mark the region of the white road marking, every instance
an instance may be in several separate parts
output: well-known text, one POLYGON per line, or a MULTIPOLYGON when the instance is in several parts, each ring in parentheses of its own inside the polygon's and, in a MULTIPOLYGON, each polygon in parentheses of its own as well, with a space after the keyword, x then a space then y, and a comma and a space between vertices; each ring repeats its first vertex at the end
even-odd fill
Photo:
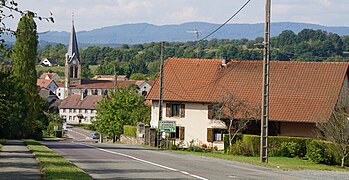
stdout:
MULTIPOLYGON (((97 149, 98 150, 113 154, 119 155, 122 156, 142 162, 149 164, 165 169, 170 170, 175 172, 179 172, 183 174, 188 175, 195 178, 203 180, 208 180, 208 179, 197 175, 191 174, 187 172, 183 171, 180 171, 176 169, 162 165, 145 160, 141 159, 140 159, 136 157, 121 153, 115 152, 108 150, 104 149, 89 145, 78 143, 76 144, 78 144, 93 148, 97 149)), ((77 143, 75 142, 73 141, 73 143, 77 143)))
POLYGON ((92 138, 85 135, 76 131, 74 131, 70 129, 69 131, 73 132, 74 133, 78 134, 85 137, 85 139, 92 139, 92 138))

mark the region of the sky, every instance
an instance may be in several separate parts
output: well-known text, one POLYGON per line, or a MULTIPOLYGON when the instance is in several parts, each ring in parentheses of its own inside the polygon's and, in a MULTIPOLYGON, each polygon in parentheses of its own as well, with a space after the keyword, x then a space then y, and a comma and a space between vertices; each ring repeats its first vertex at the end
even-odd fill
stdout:
MULTIPOLYGON (((224 22, 242 6, 248 0, 16 0, 21 10, 30 10, 36 12, 42 16, 49 16, 50 10, 53 14, 55 24, 37 20, 38 31, 71 31, 72 13, 74 13, 75 27, 77 31, 97 29, 103 27, 125 24, 136 23, 149 23, 157 25, 178 24, 195 21, 215 23, 220 24, 224 22)), ((271 22, 300 22, 317 24, 329 26, 349 26, 349 0, 272 0, 271 22)), ((253 0, 229 23, 264 23, 265 0, 253 0)), ((9 19, 6 25, 15 29, 19 19, 9 19)))

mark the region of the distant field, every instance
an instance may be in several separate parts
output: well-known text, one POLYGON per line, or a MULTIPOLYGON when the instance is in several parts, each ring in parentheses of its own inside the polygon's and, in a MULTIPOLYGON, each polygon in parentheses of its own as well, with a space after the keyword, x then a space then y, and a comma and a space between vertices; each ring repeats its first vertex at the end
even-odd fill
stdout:
MULTIPOLYGON (((65 67, 63 66, 46 67, 45 67, 41 66, 36 66, 37 73, 41 71, 42 73, 51 71, 56 73, 60 75, 60 76, 64 76, 65 67)), ((96 70, 98 66, 99 65, 91 65, 89 66, 90 68, 92 73, 95 74, 96 70)))

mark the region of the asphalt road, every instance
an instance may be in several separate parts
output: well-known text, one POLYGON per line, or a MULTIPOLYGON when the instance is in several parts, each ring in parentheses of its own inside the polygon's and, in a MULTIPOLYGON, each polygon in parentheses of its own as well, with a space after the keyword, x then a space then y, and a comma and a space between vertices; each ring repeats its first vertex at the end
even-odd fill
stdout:
POLYGON ((237 162, 213 158, 179 154, 174 152, 163 151, 139 146, 119 144, 96 144, 92 138, 91 132, 75 128, 71 128, 68 134, 74 139, 61 142, 43 142, 44 144, 53 149, 87 172, 95 179, 203 179, 270 179, 276 180, 281 179, 285 180, 292 179, 305 179, 294 173, 289 173, 280 170, 265 168, 237 162))

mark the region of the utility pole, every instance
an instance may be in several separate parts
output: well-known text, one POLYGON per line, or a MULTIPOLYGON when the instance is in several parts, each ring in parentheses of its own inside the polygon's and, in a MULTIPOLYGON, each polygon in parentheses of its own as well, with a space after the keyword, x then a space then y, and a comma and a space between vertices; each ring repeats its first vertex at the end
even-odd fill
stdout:
POLYGON ((262 106, 261 128, 260 146, 260 161, 263 162, 268 163, 268 131, 269 109, 269 86, 270 54, 270 18, 271 0, 266 0, 266 4, 265 8, 266 12, 265 17, 264 41, 264 46, 263 67, 263 73, 262 106))
POLYGON ((162 40, 161 45, 161 54, 160 71, 160 82, 159 99, 159 111, 158 128, 158 135, 157 142, 158 148, 160 148, 161 136, 160 129, 160 121, 164 120, 163 119, 163 86, 164 74, 163 70, 164 64, 164 43, 162 40))

